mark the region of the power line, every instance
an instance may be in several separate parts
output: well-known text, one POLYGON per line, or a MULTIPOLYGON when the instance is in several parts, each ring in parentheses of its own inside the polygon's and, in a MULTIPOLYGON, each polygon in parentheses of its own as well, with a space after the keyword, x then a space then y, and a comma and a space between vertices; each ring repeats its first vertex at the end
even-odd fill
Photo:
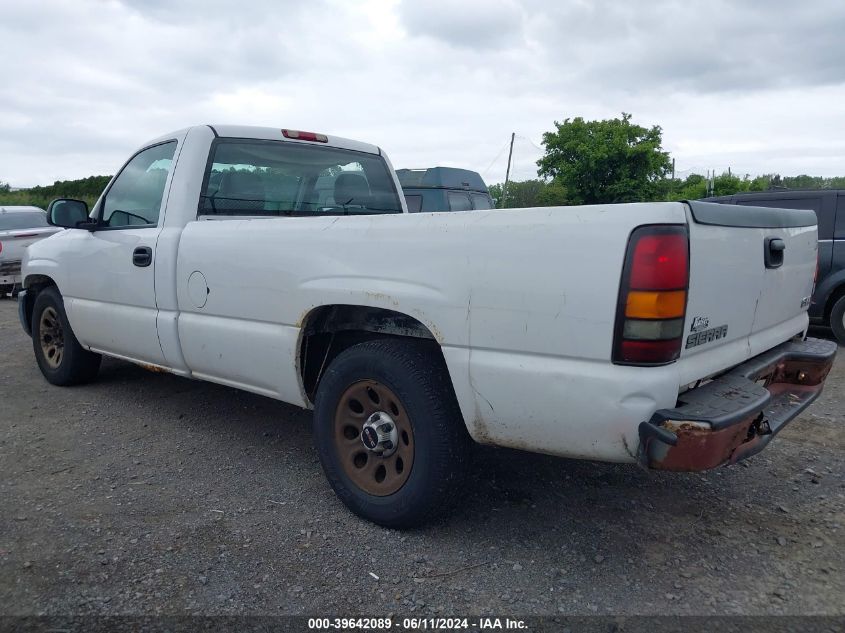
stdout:
POLYGON ((498 153, 488 166, 482 173, 483 176, 486 176, 489 171, 499 158, 500 158, 504 151, 509 145, 510 141, 506 141, 503 145, 498 153))
POLYGON ((538 150, 542 152, 546 150, 539 146, 530 139, 526 137, 517 134, 517 138, 526 141, 533 146, 538 150))

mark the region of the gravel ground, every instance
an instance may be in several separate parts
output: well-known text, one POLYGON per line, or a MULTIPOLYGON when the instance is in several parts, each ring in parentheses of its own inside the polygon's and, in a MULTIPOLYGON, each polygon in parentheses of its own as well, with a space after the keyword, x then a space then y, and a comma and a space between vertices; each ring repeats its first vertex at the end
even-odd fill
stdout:
POLYGON ((312 445, 309 413, 268 399, 219 386, 146 371, 128 363, 105 360, 97 384, 68 389, 49 386, 37 371, 29 341, 19 327, 14 300, 0 301, 0 610, 5 614, 306 614, 310 615, 601 614, 845 614, 845 442, 844 432, 845 354, 841 352, 822 398, 788 427, 766 451, 743 464, 703 474, 651 474, 630 466, 578 462, 479 446, 477 467, 458 510, 428 528, 403 533, 376 527, 353 516, 338 502, 324 479, 312 445))

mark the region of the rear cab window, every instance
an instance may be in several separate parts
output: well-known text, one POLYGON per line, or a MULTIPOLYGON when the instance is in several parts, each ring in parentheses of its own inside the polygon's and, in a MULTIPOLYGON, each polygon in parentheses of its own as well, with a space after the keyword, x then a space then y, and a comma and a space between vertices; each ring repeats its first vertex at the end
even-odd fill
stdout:
POLYGON ((35 211, 28 212, 24 211, 10 211, 0 213, 0 231, 40 228, 49 227, 46 217, 46 213, 35 211))
POLYGON ((481 210, 492 209, 492 204, 489 195, 478 193, 471 194, 473 209, 477 210, 481 210))
POLYGON ((405 198, 409 213, 416 213, 421 212, 422 208, 422 203, 423 199, 422 195, 406 194, 405 198))
POLYGON ((461 192, 448 192, 448 202, 450 211, 463 211, 472 210, 472 205, 468 194, 461 192))
POLYGON ((297 216, 402 213, 402 206, 391 175, 382 157, 364 152, 285 141, 220 138, 212 146, 198 207, 198 216, 297 216))

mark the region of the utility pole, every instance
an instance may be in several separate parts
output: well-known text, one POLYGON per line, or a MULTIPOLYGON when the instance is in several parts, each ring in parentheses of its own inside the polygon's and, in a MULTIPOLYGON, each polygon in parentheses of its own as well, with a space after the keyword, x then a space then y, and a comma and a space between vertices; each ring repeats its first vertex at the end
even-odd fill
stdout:
POLYGON ((503 186, 502 197, 502 208, 506 208, 506 197, 512 158, 513 147, 515 136, 515 132, 513 132, 511 137, 509 153, 505 181, 503 186))

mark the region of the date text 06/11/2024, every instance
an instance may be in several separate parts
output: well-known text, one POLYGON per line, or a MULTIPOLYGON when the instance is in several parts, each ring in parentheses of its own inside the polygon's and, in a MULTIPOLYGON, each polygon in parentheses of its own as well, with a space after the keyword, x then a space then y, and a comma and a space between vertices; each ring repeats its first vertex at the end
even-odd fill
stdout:
POLYGON ((467 618, 420 618, 413 617, 400 619, 386 618, 308 618, 308 629, 315 630, 389 630, 394 628, 406 630, 525 630, 527 626, 524 620, 518 619, 491 617, 467 618))

